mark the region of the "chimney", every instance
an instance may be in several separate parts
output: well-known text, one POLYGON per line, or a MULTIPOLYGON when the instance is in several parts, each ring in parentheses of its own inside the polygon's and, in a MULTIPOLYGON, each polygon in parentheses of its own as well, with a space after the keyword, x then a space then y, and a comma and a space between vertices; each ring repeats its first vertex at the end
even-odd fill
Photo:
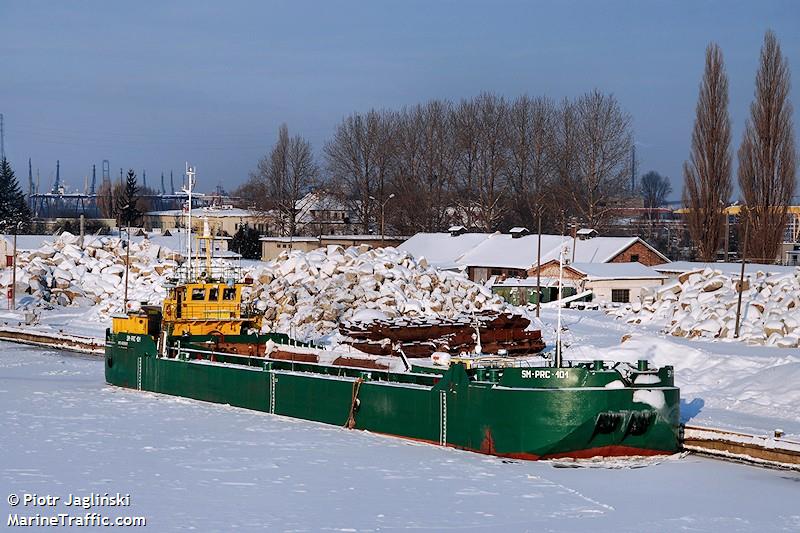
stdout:
POLYGON ((464 226, 458 225, 454 225, 456 226, 452 226, 447 230, 453 238, 454 237, 464 234, 466 232, 466 228, 464 226))
POLYGON ((515 239, 516 239, 524 236, 530 233, 528 229, 523 227, 515 227, 510 230, 511 237, 515 239))

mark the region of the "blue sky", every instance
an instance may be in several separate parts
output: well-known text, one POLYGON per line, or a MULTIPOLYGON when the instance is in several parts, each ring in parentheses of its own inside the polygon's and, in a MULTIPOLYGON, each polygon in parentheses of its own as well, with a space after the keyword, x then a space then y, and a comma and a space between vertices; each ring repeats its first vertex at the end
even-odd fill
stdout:
POLYGON ((93 164, 109 159, 113 177, 121 167, 147 170, 148 182, 155 185, 162 170, 180 173, 186 160, 197 165, 200 190, 210 190, 219 183, 231 189, 242 182, 274 141, 280 122, 309 139, 318 154, 340 119, 352 111, 400 107, 433 98, 461 99, 489 90, 511 98, 523 93, 569 98, 595 88, 614 93, 633 119, 641 172, 653 169, 671 177, 677 198, 682 183, 681 166, 687 155, 705 47, 711 40, 721 44, 729 75, 734 152, 738 145, 751 98, 763 32, 771 27, 777 34, 795 77, 791 98, 798 105, 800 65, 800 2, 411 2, 197 2, 15 2, 0 0, 0 110, 6 117, 6 153, 25 183, 28 156, 40 171, 42 190, 54 179, 56 159, 60 159, 62 180, 80 189, 93 164))

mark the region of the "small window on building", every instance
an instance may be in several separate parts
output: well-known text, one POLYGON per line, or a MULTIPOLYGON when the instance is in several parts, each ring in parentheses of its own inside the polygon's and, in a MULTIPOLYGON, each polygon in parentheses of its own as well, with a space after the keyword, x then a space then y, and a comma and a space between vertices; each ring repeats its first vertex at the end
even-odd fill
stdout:
POLYGON ((219 289, 216 287, 214 287, 209 289, 209 301, 210 301, 214 302, 218 300, 219 296, 219 289))
POLYGON ((503 273, 502 269, 491 269, 491 275, 494 276, 499 276, 503 274, 503 273))
POLYGON ((223 300, 230 301, 235 299, 236 292, 236 288, 224 288, 223 291, 223 300))
POLYGON ((612 302, 619 303, 629 303, 630 299, 630 289, 612 289, 612 302))
POLYGON ((639 255, 637 254, 632 254, 630 257, 630 262, 638 262, 639 260, 639 255))
POLYGON ((191 296, 192 301, 201 301, 205 300, 205 289, 201 288, 193 288, 192 291, 192 298, 191 296))

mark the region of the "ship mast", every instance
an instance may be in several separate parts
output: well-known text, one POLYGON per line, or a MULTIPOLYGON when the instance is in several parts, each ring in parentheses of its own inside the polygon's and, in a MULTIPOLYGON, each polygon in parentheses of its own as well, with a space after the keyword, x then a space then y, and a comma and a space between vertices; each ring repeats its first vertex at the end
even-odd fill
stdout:
POLYGON ((562 245, 559 256, 559 273, 558 294, 557 325, 555 367, 559 369, 562 365, 562 341, 561 337, 562 327, 562 310, 563 302, 561 301, 563 298, 563 269, 565 256, 568 252, 568 245, 562 245))
POLYGON ((187 273, 188 281, 192 281, 192 230, 191 223, 192 201, 192 192, 194 184, 195 170, 186 161, 186 170, 187 182, 183 190, 188 196, 188 205, 187 216, 188 220, 187 225, 187 254, 188 262, 187 273))

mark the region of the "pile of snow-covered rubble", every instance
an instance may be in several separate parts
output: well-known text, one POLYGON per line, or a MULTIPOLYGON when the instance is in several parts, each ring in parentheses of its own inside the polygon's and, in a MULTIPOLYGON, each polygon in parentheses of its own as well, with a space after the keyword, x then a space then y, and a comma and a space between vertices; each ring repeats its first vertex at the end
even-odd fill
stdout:
MULTIPOLYGON (((305 253, 298 251, 283 254, 276 260, 250 267, 246 273, 254 282, 246 294, 265 315, 264 330, 291 334, 301 339, 314 339, 335 331, 340 321, 354 321, 404 316, 413 317, 453 317, 487 310, 500 311, 508 308, 501 298, 458 273, 441 271, 429 266, 424 258, 417 260, 407 253, 391 248, 370 249, 366 246, 346 248, 329 246, 305 253)), ((76 236, 65 233, 37 250, 19 253, 17 275, 17 296, 24 305, 92 306, 93 318, 102 322, 123 308, 125 250, 119 237, 87 237, 82 248, 76 236)), ((165 283, 177 264, 171 251, 146 240, 131 244, 128 297, 130 301, 160 305, 166 294, 165 283)), ((0 273, 0 285, 7 286, 11 283, 11 269, 7 268, 0 273)))
MULTIPOLYGON (((82 247, 77 236, 64 232, 51 243, 46 242, 36 250, 19 252, 17 260, 16 287, 17 300, 24 305, 35 306, 44 303, 62 306, 95 306, 98 316, 107 318, 111 314, 121 311, 124 294, 125 256, 126 252, 122 241, 117 237, 86 237, 82 247)), ((173 252, 144 239, 141 243, 130 242, 130 267, 128 275, 128 300, 157 304, 162 301, 166 293, 164 286, 167 274, 178 265, 171 257, 173 252)), ((10 268, 5 268, 0 274, 0 285, 7 287, 11 284, 12 274, 10 268)))
MULTIPOLYGON (((683 274, 678 279, 658 288, 652 296, 645 298, 642 304, 636 304, 608 311, 613 315, 633 323, 650 323, 663 325, 664 331, 675 336, 734 339, 735 331, 739 279, 708 268, 702 271, 683 274)), ((796 347, 800 342, 800 270, 790 273, 770 275, 759 272, 745 278, 742 301, 739 339, 749 343, 783 347, 796 347)))
POLYGON ((345 249, 338 246, 330 246, 305 253, 297 252, 286 254, 250 271, 255 283, 253 288, 258 307, 265 312, 265 327, 271 330, 287 332, 301 338, 315 338, 333 332, 341 321, 353 321, 399 317, 451 317, 489 310, 499 311, 509 308, 502 299, 486 288, 457 273, 438 270, 429 266, 424 258, 417 260, 405 252, 390 248, 370 249, 367 245, 345 249))

